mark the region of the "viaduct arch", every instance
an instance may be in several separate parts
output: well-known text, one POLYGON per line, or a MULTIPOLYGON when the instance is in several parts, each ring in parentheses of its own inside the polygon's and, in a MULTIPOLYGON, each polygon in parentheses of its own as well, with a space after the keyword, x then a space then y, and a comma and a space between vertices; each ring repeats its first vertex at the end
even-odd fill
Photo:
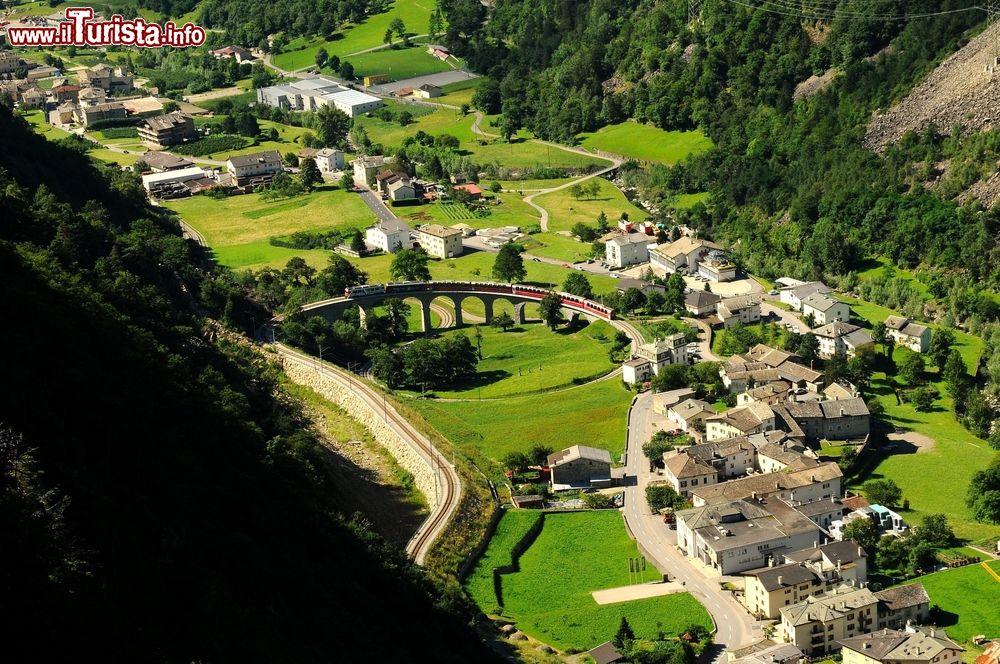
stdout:
MULTIPOLYGON (((499 300, 508 301, 513 307, 515 324, 525 323, 525 308, 527 304, 537 304, 550 291, 542 288, 513 284, 474 282, 410 282, 402 284, 390 284, 364 287, 364 291, 348 296, 324 300, 305 305, 300 309, 305 313, 320 316, 331 321, 337 320, 350 308, 356 306, 361 310, 363 319, 365 312, 392 298, 417 300, 421 307, 422 330, 428 334, 431 330, 431 303, 438 298, 450 300, 455 309, 454 327, 463 327, 462 302, 468 298, 477 298, 483 303, 486 323, 492 322, 494 305, 499 300)), ((580 315, 592 319, 612 320, 615 311, 594 301, 564 293, 557 293, 562 301, 562 311, 569 320, 580 315)))

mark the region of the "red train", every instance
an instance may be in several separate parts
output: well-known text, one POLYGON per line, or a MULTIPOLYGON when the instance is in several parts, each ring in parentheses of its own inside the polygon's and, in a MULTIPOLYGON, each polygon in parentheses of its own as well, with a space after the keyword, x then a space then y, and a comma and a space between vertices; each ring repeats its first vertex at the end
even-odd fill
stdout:
MULTIPOLYGON (((347 298, 386 294, 404 294, 413 292, 442 291, 461 292, 465 291, 519 296, 539 300, 552 291, 539 287, 517 284, 507 284, 491 282, 436 281, 434 282, 411 282, 363 285, 346 288, 344 294, 347 298)), ((592 300, 566 293, 557 292, 563 304, 607 320, 614 319, 615 315, 614 309, 592 300)))

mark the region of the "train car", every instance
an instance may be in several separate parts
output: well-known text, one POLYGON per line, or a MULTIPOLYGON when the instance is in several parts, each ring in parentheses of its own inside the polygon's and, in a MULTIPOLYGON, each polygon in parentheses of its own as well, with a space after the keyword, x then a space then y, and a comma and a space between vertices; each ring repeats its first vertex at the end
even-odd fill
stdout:
POLYGON ((351 286, 344 289, 344 296, 348 298, 361 297, 386 293, 386 286, 383 284, 365 284, 367 285, 351 286))
POLYGON ((424 292, 433 290, 433 285, 427 282, 413 281, 403 282, 390 283, 386 285, 386 292, 391 293, 424 292))

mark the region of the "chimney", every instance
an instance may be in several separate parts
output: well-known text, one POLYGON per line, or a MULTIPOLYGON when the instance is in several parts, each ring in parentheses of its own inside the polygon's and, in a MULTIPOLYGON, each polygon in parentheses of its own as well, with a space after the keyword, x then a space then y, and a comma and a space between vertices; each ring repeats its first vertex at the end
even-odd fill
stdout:
POLYGON ((862 547, 859 544, 858 549, 858 557, 860 558, 864 556, 864 552, 862 547))
POLYGON ((836 565, 837 572, 840 573, 842 567, 841 562, 838 558, 836 565))
POLYGON ((871 644, 869 642, 865 641, 862 645, 862 649, 865 650, 869 649, 871 646, 871 644))
POLYGON ((845 412, 844 408, 840 408, 840 417, 843 417, 845 414, 845 412))
POLYGON ((779 575, 777 579, 779 586, 783 585, 783 575, 779 575))

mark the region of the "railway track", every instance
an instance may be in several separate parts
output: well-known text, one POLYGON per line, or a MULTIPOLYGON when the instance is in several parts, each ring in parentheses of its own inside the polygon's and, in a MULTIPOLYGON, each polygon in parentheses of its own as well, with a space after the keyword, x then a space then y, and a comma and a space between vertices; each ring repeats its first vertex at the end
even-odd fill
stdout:
POLYGON ((433 509, 406 546, 407 552, 417 564, 423 565, 428 551, 444 529, 457 507, 461 496, 461 481, 455 468, 431 443, 387 402, 382 394, 342 369, 279 343, 272 347, 286 359, 314 369, 352 391, 377 416, 381 416, 388 425, 428 464, 435 476, 436 494, 433 509))

